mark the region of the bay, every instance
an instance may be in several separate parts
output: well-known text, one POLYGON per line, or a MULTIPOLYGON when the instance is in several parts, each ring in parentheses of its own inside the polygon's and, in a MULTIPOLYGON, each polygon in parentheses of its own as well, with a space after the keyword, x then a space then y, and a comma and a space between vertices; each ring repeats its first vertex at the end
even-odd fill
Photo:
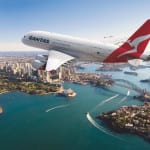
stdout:
MULTIPOLYGON (((18 150, 36 150, 67 150, 65 149, 74 150, 95 150, 104 149, 109 150, 113 149, 118 150, 139 150, 143 149, 146 150, 150 149, 150 144, 139 137, 135 135, 127 134, 120 134, 113 132, 109 129, 101 122, 94 118, 98 115, 98 114, 107 111, 119 108, 120 106, 133 104, 140 105, 141 102, 132 98, 135 93, 131 91, 127 97, 128 89, 115 87, 107 89, 103 88, 99 88, 93 87, 89 85, 84 86, 80 85, 76 85, 71 83, 65 82, 64 84, 65 88, 71 88, 77 92, 77 97, 70 99, 66 98, 55 95, 45 95, 41 96, 29 95, 24 93, 18 92, 11 92, 0 95, 0 104, 4 110, 4 114, 0 116, 0 150, 9 150, 13 149, 18 150), (86 117, 86 112, 89 112, 93 120, 99 125, 100 129, 96 128, 86 117), (127 99, 123 100, 124 96, 127 99), (46 111, 50 109, 50 111, 46 111)), ((127 78, 141 87, 145 88, 150 89, 150 85, 147 83, 144 84, 139 82, 140 79, 148 77, 150 72, 147 68, 145 75, 142 69, 138 70, 138 77, 126 75, 122 73, 114 72, 106 72, 112 74, 117 78, 127 78)))

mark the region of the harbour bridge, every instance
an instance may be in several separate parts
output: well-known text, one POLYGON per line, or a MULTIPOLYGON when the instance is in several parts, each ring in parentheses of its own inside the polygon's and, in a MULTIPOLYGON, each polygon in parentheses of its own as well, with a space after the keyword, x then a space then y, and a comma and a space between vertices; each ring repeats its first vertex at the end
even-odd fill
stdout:
POLYGON ((144 93, 149 94, 150 94, 150 92, 147 92, 146 89, 143 89, 139 87, 133 83, 127 80, 123 79, 112 79, 115 81, 115 85, 127 88, 131 90, 137 91, 136 92, 141 94, 142 96, 144 93))

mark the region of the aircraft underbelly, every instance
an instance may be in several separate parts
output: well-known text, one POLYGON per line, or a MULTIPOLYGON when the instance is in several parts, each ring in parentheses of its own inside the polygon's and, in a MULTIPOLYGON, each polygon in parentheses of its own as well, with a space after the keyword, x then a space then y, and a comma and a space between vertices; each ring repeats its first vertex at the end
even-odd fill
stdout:
POLYGON ((103 62, 104 59, 109 55, 108 52, 107 52, 104 50, 99 51, 91 48, 86 47, 81 49, 82 48, 76 47, 65 48, 59 47, 53 47, 52 49, 56 50, 63 53, 67 54, 76 58, 80 60, 87 61, 96 61, 103 62))
POLYGON ((59 52, 61 52, 76 58, 81 60, 88 61, 95 61, 104 62, 102 61, 111 54, 113 50, 111 49, 106 48, 101 46, 96 45, 87 43, 79 43, 77 42, 75 43, 67 41, 59 41, 53 40, 55 41, 52 41, 50 45, 51 49, 55 50, 59 52))
POLYGON ((112 52, 112 50, 100 48, 98 47, 87 46, 84 46, 80 47, 73 47, 71 48, 73 49, 68 51, 73 51, 75 52, 77 56, 76 57, 80 58, 82 60, 96 61, 103 62, 104 59, 109 56, 112 52))

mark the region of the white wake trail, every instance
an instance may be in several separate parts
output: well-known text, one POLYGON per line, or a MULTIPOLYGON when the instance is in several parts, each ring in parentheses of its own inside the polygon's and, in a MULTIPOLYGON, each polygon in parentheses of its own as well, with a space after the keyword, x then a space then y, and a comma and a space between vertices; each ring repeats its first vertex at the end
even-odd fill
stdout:
POLYGON ((97 107, 102 105, 105 104, 105 103, 110 101, 119 96, 119 94, 117 94, 113 96, 101 102, 101 103, 97 105, 97 107))
POLYGON ((122 98, 119 103, 121 103, 125 101, 130 94, 130 93, 129 89, 125 97, 122 98))
POLYGON ((107 102, 108 102, 119 96, 119 94, 117 94, 109 98, 104 100, 104 101, 101 102, 93 108, 90 112, 93 112, 97 107, 101 106, 107 102))
POLYGON ((95 127, 101 131, 106 134, 114 137, 120 140, 124 140, 120 138, 113 135, 114 134, 109 133, 95 121, 91 116, 89 112, 87 112, 86 116, 90 123, 95 127))
POLYGON ((126 96, 122 98, 119 103, 121 103, 127 99, 127 96, 126 96))
POLYGON ((46 110, 45 112, 49 112, 56 109, 66 107, 70 105, 68 104, 64 105, 59 105, 52 108, 46 110))
MULTIPOLYGON (((87 118, 91 124, 100 130, 101 130, 101 129, 100 125, 96 122, 95 121, 91 116, 90 117, 89 111, 86 115, 87 118)), ((105 132, 104 130, 103 132, 105 132)))
POLYGON ((119 96, 119 94, 116 94, 116 95, 102 102, 105 103, 112 100, 113 99, 119 96))

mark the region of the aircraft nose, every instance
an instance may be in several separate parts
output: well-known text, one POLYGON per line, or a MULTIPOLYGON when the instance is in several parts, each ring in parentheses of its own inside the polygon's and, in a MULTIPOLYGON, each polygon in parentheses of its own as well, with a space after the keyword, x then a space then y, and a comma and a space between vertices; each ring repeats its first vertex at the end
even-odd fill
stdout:
POLYGON ((23 44, 24 43, 25 45, 26 41, 26 36, 24 35, 21 40, 23 44))

